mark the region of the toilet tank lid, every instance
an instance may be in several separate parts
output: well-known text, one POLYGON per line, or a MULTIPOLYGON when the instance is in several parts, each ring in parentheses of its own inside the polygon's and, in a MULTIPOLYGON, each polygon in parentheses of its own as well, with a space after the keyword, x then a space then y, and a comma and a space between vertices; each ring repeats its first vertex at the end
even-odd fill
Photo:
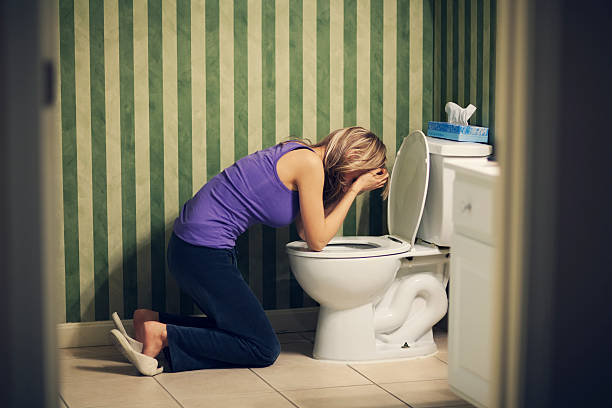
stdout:
POLYGON ((484 157, 490 155, 492 150, 492 146, 483 143, 463 142, 448 140, 426 136, 428 146, 430 154, 435 154, 443 156, 454 157, 484 157))

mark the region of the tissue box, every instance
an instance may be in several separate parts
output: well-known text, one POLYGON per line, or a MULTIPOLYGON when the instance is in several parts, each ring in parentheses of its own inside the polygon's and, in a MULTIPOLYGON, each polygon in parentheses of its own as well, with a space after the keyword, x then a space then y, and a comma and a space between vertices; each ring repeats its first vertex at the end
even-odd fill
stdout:
POLYGON ((488 128, 484 127, 458 125, 445 122, 429 121, 428 124, 428 136, 458 141, 488 143, 488 128))

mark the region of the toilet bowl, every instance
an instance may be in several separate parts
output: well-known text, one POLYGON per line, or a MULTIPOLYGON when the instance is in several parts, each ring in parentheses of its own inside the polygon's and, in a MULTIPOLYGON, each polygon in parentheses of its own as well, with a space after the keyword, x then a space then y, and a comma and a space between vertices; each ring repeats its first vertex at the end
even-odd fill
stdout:
POLYGON ((288 250, 312 256, 289 255, 291 268, 299 284, 320 306, 313 352, 313 357, 318 359, 351 362, 415 357, 433 354, 437 351, 430 328, 445 315, 447 308, 445 288, 447 280, 448 250, 441 250, 433 245, 416 244, 412 246, 389 235, 380 237, 368 237, 358 236, 334 237, 321 252, 309 251, 306 242, 298 241, 288 244, 288 250))
MULTIPOLYGON (((422 131, 414 131, 405 137, 399 150, 391 173, 387 215, 389 235, 377 237, 363 236, 334 237, 322 251, 311 251, 303 240, 287 243, 286 248, 292 272, 305 292, 320 304, 313 356, 318 359, 342 362, 353 362, 413 358, 431 355, 437 352, 431 328, 446 314, 448 303, 445 289, 449 278, 449 248, 416 239, 423 214, 430 180, 430 154, 428 143, 440 150, 439 142, 426 138, 422 131)), ((483 151, 490 152, 487 145, 471 146, 478 152, 472 155, 486 156, 483 151)), ((445 216, 436 224, 440 227, 448 227, 449 219, 445 216)), ((434 196, 449 200, 449 194, 436 192, 434 196)), ((462 153, 469 147, 464 144, 457 147, 462 153)), ((447 185, 436 179, 433 186, 447 185)), ((439 216, 437 211, 429 211, 428 216, 439 216)), ((434 208, 446 208, 435 203, 434 208)), ((444 149, 450 149, 444 140, 444 149)))

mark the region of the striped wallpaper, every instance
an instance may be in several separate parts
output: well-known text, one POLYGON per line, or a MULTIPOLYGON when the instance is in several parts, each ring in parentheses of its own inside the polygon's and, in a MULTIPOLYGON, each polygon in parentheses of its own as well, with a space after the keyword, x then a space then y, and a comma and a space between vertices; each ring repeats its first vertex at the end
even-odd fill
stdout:
POLYGON ((446 120, 444 109, 446 102, 453 101, 464 107, 471 103, 478 108, 469 123, 490 128, 489 144, 494 144, 494 100, 495 64, 496 0, 435 1, 434 20, 435 33, 434 38, 434 109, 433 116, 439 120, 446 120))
MULTIPOLYGON (((471 102, 479 108, 473 123, 493 126, 495 0, 422 1, 418 0, 59 0, 60 100, 61 112, 58 124, 61 135, 60 216, 57 292, 60 323, 108 320, 112 310, 129 319, 137 307, 186 314, 201 313, 189 297, 180 291, 166 267, 165 247, 181 205, 209 179, 241 157, 292 136, 319 140, 333 129, 356 124, 371 128, 388 146, 390 167, 403 137, 414 129, 424 128, 429 119, 444 120, 444 101, 471 102)), ((294 226, 277 229, 256 225, 238 239, 239 268, 266 310, 316 306, 291 276, 283 244, 298 238, 294 226)), ((386 209, 377 194, 361 195, 355 203, 339 233, 380 235, 386 232, 386 209)))

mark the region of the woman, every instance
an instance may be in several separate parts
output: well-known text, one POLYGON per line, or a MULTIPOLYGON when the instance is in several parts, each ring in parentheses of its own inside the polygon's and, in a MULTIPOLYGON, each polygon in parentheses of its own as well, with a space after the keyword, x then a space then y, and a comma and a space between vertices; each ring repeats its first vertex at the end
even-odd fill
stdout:
MULTIPOLYGON (((343 221, 353 201, 359 193, 383 187, 387 183, 386 148, 376 135, 362 127, 350 127, 334 131, 316 145, 293 140, 256 152, 239 160, 206 183, 184 206, 174 225, 174 231, 169 242, 167 257, 169 268, 181 289, 190 295, 207 317, 179 316, 140 308, 134 312, 135 338, 142 343, 142 354, 153 358, 163 350, 172 371, 227 367, 261 367, 271 365, 280 353, 280 345, 262 307, 237 268, 235 245, 236 238, 255 222, 277 227, 288 225, 294 220, 300 237, 315 251, 321 251, 336 233, 343 221)), ((385 199, 388 187, 382 192, 385 199)))

